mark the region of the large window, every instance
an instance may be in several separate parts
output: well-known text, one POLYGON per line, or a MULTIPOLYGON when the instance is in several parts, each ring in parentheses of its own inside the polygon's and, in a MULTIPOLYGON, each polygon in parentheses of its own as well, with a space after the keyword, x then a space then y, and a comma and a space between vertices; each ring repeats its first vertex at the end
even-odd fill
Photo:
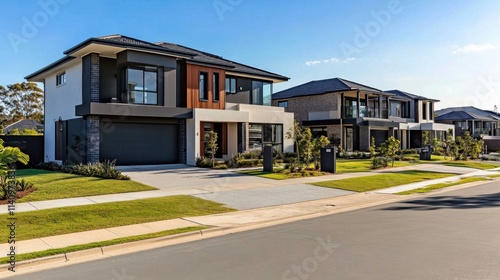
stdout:
POLYGON ((249 150, 262 150, 263 145, 270 144, 274 147, 272 148, 279 151, 283 151, 283 126, 279 124, 249 124, 249 150))
POLYGON ((406 111, 406 107, 404 102, 390 102, 390 116, 403 118, 407 117, 406 111))
POLYGON ((219 73, 213 73, 213 100, 215 101, 219 101, 219 93, 220 89, 219 84, 219 73))
POLYGON ((226 78, 225 87, 226 94, 227 93, 232 93, 232 94, 236 93, 236 78, 226 78))
POLYGON ((433 104, 431 101, 429 104, 429 120, 433 120, 434 118, 433 104))
POLYGON ((128 94, 128 99, 129 103, 142 104, 154 105, 158 105, 157 76, 157 67, 145 67, 143 68, 127 68, 126 72, 127 76, 128 94))
POLYGON ((199 79, 199 96, 200 100, 208 100, 208 74, 205 72, 200 72, 199 79))
POLYGON ((256 81, 252 81, 252 98, 251 102, 252 104, 261 105, 271 106, 272 96, 272 84, 267 82, 256 81))
POLYGON ((423 102, 422 107, 422 119, 425 120, 427 119, 427 103, 425 102, 423 102))

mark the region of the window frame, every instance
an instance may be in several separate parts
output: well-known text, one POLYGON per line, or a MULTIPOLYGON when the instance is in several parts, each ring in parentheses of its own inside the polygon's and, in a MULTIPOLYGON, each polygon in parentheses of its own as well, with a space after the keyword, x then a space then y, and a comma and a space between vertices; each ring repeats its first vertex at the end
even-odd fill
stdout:
POLYGON ((208 101, 208 72, 200 71, 198 77, 198 90, 199 100, 202 101, 208 101), (203 76, 203 84, 202 86, 202 81, 201 79, 203 76), (204 95, 202 99, 202 88, 203 90, 203 95, 204 95))
POLYGON ((237 79, 234 77, 226 77, 225 80, 225 92, 229 94, 236 94, 237 92, 237 79), (234 89, 232 86, 230 85, 234 85, 234 89), (229 88, 229 92, 228 90, 229 88))
POLYGON ((288 100, 284 100, 282 101, 278 101, 278 107, 285 108, 289 107, 288 106, 288 100), (285 106, 281 106, 281 104, 285 104, 285 106))
POLYGON ((220 75, 218 72, 213 72, 212 75, 212 82, 213 98, 212 98, 214 102, 219 102, 220 100, 220 85, 219 81, 220 75))
POLYGON ((57 74, 56 77, 56 86, 62 86, 66 84, 67 78, 66 72, 62 72, 64 73, 57 74))
POLYGON ((127 95, 127 103, 131 104, 140 105, 159 106, 159 86, 158 67, 154 66, 128 66, 124 68, 125 72, 125 84, 127 95), (142 71, 142 83, 145 84, 146 76, 145 76, 147 72, 155 74, 156 78, 156 91, 151 90, 147 90, 143 88, 142 90, 133 89, 132 91, 129 87, 129 70, 133 70, 137 70, 142 71), (134 98, 134 102, 131 102, 131 92, 142 92, 142 102, 136 102, 134 98), (146 97, 146 93, 156 93, 156 103, 145 103, 146 97), (149 70, 145 68, 155 68, 155 70, 149 70))

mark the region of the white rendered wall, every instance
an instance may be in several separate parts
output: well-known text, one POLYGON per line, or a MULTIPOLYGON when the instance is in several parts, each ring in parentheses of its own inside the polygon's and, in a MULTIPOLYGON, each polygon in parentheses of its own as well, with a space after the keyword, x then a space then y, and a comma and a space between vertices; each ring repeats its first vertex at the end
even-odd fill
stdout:
POLYGON ((45 103, 45 126, 44 137, 45 141, 44 145, 45 161, 55 161, 55 122, 59 120, 59 116, 64 120, 76 118, 75 111, 75 106, 82 104, 82 66, 81 63, 71 67, 66 70, 66 84, 58 86, 56 86, 56 74, 45 79, 44 87, 45 103))

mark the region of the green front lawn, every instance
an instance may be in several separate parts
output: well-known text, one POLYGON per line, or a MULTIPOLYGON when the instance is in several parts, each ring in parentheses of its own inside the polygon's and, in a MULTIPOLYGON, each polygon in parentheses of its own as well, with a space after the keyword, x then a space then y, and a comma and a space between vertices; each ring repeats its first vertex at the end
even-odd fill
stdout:
MULTIPOLYGON (((336 167, 337 167, 337 173, 342 173, 363 172, 367 172, 372 171, 372 159, 338 159, 336 167)), ((394 167, 398 167, 409 166, 416 163, 408 161, 394 161, 394 167)), ((389 168, 392 167, 392 162, 389 162, 389 168)))
MULTIPOLYGON (((116 202, 41 210, 26 212, 19 212, 15 214, 18 228, 16 240, 24 240, 84 231, 120 226, 166 220, 190 216, 196 216, 214 214, 234 211, 233 209, 225 207, 221 204, 189 196, 171 196, 166 197, 120 202, 116 202)), ((0 232, 0 240, 7 240, 8 231, 4 230, 0 232)), ((7 220, 8 214, 0 215, 0 220, 7 220)))
POLYGON ((381 189, 402 185, 429 180, 449 177, 457 174, 441 173, 425 171, 412 170, 410 171, 406 171, 390 173, 385 173, 377 175, 359 177, 347 179, 326 181, 324 182, 313 183, 313 185, 324 187, 334 188, 352 191, 361 192, 371 191, 381 189))
POLYGON ((304 170, 300 172, 296 172, 292 173, 287 169, 281 168, 274 168, 274 172, 265 172, 260 169, 258 170, 252 170, 242 171, 238 173, 249 175, 258 176, 265 178, 277 180, 291 179, 295 178, 310 177, 326 175, 331 173, 329 173, 313 170, 304 170))
POLYGON ((18 200, 18 202, 26 202, 78 197, 121 193, 143 191, 155 190, 157 189, 131 180, 121 180, 105 179, 93 177, 88 177, 72 174, 35 169, 34 169, 17 170, 16 177, 19 179, 24 179, 34 184, 37 190, 18 200))

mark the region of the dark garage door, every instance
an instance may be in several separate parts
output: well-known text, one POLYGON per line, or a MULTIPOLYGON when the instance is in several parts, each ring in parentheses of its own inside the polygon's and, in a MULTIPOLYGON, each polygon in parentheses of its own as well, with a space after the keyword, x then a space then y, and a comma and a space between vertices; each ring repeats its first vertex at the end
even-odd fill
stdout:
POLYGON ((373 137, 375 138, 375 143, 377 147, 381 147, 379 146, 388 139, 388 131, 386 130, 370 130, 370 136, 371 134, 370 140, 372 136, 373 137))
POLYGON ((117 159, 117 165, 154 164, 178 163, 177 140, 177 125, 173 124, 148 124, 114 123, 111 132, 101 132, 100 151, 101 160, 106 159, 117 159))

